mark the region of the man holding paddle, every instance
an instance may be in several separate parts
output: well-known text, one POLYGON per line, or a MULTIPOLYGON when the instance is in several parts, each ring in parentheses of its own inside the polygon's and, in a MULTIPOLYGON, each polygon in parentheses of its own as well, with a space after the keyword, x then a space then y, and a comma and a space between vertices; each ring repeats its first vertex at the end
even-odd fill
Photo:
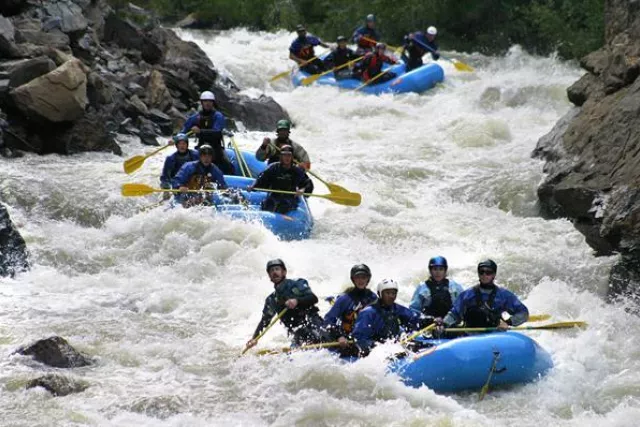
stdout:
MULTIPOLYGON (((497 270, 497 264, 489 259, 478 263, 479 284, 461 293, 456 300, 452 308, 441 323, 446 327, 450 327, 464 321, 465 327, 474 328, 495 327, 499 330, 506 330, 513 326, 518 326, 528 321, 529 315, 528 309, 513 293, 506 289, 498 286, 494 282, 497 270)), ((440 326, 435 330, 441 332, 440 326)))
MULTIPOLYGON (((172 138, 176 147, 176 152, 166 157, 163 168, 160 180, 160 187, 164 189, 171 189, 173 179, 184 164, 188 162, 199 160, 199 155, 198 151, 189 148, 189 139, 187 134, 179 133, 172 138)), ((167 192, 162 194, 165 200, 171 198, 171 193, 167 192)))
POLYGON ((382 72, 382 68, 384 63, 396 64, 398 62, 396 59, 385 54, 386 48, 386 44, 382 43, 377 43, 375 51, 365 55, 364 59, 354 67, 354 76, 361 78, 364 82, 376 84, 382 83, 391 80, 396 77, 395 73, 389 71, 389 70, 382 72))
POLYGON ((352 38, 353 42, 357 45, 356 55, 360 56, 373 51, 377 43, 381 38, 381 34, 376 28, 376 17, 372 13, 366 16, 365 24, 354 31, 352 38))
POLYGON ((315 54, 314 47, 319 45, 326 48, 330 48, 330 46, 314 36, 307 34, 306 28, 302 25, 298 25, 296 29, 298 37, 292 42, 289 49, 290 53, 289 58, 297 63, 302 71, 312 74, 319 74, 326 70, 324 64, 315 54))
POLYGON ((343 36, 337 36, 337 47, 325 57, 324 62, 326 67, 330 69, 334 69, 334 76, 336 80, 350 78, 352 73, 346 64, 358 58, 357 54, 347 46, 347 38, 343 36))
POLYGON ((257 344, 261 332, 268 327, 273 317, 281 313, 280 321, 286 327, 289 334, 293 336, 293 344, 298 346, 305 344, 315 343, 320 341, 319 329, 322 323, 322 319, 318 313, 317 303, 318 299, 309 286, 306 279, 288 279, 286 266, 281 259, 275 259, 268 262, 266 266, 267 273, 274 286, 274 291, 266 298, 263 310, 262 318, 252 337, 246 344, 245 351, 257 344))
POLYGON ((174 189, 179 189, 182 194, 179 197, 181 203, 186 207, 204 203, 205 201, 204 196, 198 193, 188 193, 189 190, 193 190, 210 189, 214 188, 214 184, 220 189, 226 189, 227 185, 222 172, 213 162, 214 151, 212 147, 208 145, 204 145, 200 147, 198 161, 189 162, 183 165, 173 180, 172 185, 174 189))
POLYGON ((423 65, 422 57, 428 52, 430 52, 433 60, 438 60, 440 57, 438 46, 435 41, 437 30, 435 26, 430 26, 425 33, 421 32, 420 31, 408 34, 404 39, 405 43, 403 49, 402 59, 406 64, 406 70, 407 72, 417 68, 423 65))

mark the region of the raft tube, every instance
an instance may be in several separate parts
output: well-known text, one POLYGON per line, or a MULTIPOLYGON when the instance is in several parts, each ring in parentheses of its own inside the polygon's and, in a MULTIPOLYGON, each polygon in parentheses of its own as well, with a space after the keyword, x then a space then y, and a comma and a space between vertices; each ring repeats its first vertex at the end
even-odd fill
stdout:
POLYGON ((426 386, 437 392, 446 393, 468 390, 480 390, 489 380, 490 372, 494 370, 489 383, 490 386, 528 383, 542 377, 554 366, 551 357, 537 342, 525 335, 515 332, 498 332, 454 339, 432 340, 423 339, 419 341, 433 346, 414 354, 392 362, 388 370, 399 375, 405 384, 414 387, 426 386))
MULTIPOLYGON (((383 67, 383 71, 390 67, 397 77, 389 81, 377 84, 375 82, 366 86, 359 90, 359 92, 378 95, 384 93, 404 93, 411 92, 420 93, 425 92, 444 80, 444 72, 441 66, 436 63, 429 63, 424 65, 409 72, 405 72, 406 67, 404 63, 400 62, 395 65, 383 67)), ((356 89, 364 83, 361 80, 352 78, 336 80, 332 72, 319 78, 314 84, 334 86, 344 89, 356 89)), ((299 70, 291 75, 294 86, 301 86, 303 79, 311 75, 299 70)))

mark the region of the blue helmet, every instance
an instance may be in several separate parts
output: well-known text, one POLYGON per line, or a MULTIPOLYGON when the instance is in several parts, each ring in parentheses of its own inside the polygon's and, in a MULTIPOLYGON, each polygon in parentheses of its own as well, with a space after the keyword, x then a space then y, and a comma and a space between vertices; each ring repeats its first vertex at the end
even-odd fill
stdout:
POLYGON ((188 145, 189 141, 188 135, 187 135, 184 133, 179 133, 172 137, 174 144, 176 144, 181 141, 183 141, 187 142, 188 145))
POLYGON ((445 258, 441 256, 437 256, 432 258, 429 260, 429 270, 430 268, 439 266, 440 267, 444 267, 446 271, 448 268, 448 264, 446 258, 445 258))

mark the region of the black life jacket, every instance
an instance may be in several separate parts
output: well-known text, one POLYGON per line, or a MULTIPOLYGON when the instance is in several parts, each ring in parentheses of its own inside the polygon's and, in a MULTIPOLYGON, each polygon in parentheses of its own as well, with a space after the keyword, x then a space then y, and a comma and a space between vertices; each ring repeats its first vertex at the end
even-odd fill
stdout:
MULTIPOLYGON (((269 188, 276 190, 292 191, 296 191, 296 173, 293 164, 290 168, 286 169, 279 164, 277 173, 269 184, 269 188)), ((272 193, 272 197, 279 198, 292 198, 296 196, 286 194, 272 193)))
POLYGON ((356 59, 354 53, 348 48, 340 49, 342 48, 336 48, 331 55, 331 60, 333 67, 337 67, 342 65, 348 62, 352 59, 356 59))
POLYGON ((223 149, 222 137, 222 133, 211 129, 213 125, 213 117, 216 111, 212 110, 209 114, 203 111, 199 113, 199 119, 198 126, 201 130, 198 136, 198 143, 196 148, 198 148, 202 145, 206 144, 211 145, 218 155, 223 149))
POLYGON ((475 305, 467 308, 464 314, 465 327, 497 327, 501 318, 501 313, 498 313, 494 305, 497 292, 497 286, 492 290, 486 302, 483 301, 481 290, 479 285, 477 285, 473 288, 475 295, 475 305))
POLYGON ((452 297, 449 288, 449 279, 444 279, 441 283, 437 284, 432 280, 430 279, 425 282, 430 291, 431 297, 431 302, 429 306, 422 309, 424 314, 435 317, 444 317, 451 309, 453 305, 452 297))
POLYGON ((389 310, 382 308, 379 301, 371 305, 378 313, 382 317, 384 326, 376 338, 377 341, 382 341, 390 339, 399 337, 401 333, 401 325, 400 320, 393 310, 389 310))

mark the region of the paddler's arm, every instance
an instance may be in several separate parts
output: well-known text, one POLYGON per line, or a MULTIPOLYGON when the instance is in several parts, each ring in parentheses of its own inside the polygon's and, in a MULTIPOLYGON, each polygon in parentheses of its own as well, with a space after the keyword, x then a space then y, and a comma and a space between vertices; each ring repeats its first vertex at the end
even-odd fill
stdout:
POLYGON ((246 347, 250 348, 258 344, 256 339, 260 334, 270 323, 273 318, 276 314, 275 301, 275 297, 272 293, 265 301, 265 304, 263 310, 263 314, 261 319, 251 339, 246 343, 246 347))
POLYGON ((529 312, 527 307, 518 299, 516 295, 509 291, 508 292, 505 288, 507 300, 507 311, 511 316, 507 323, 511 326, 518 326, 524 323, 528 320, 529 316, 529 312))
POLYGON ((304 279, 298 279, 296 286, 299 291, 300 296, 296 297, 297 302, 296 307, 302 309, 306 309, 311 307, 317 304, 318 300, 317 296, 313 293, 306 280, 304 279))

